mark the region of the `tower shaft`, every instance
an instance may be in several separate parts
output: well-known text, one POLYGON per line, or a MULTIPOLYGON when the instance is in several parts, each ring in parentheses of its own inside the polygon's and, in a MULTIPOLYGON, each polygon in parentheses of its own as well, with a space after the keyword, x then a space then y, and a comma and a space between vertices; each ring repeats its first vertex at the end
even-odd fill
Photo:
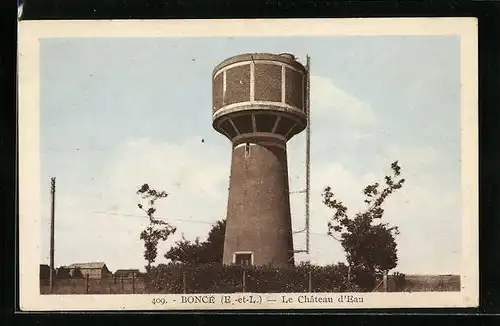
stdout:
POLYGON ((250 141, 233 146, 227 216, 223 261, 226 264, 238 262, 239 256, 250 258, 251 264, 260 265, 270 264, 274 265, 293 264, 293 243, 291 227, 289 192, 286 145, 285 141, 275 140, 271 141, 250 141))

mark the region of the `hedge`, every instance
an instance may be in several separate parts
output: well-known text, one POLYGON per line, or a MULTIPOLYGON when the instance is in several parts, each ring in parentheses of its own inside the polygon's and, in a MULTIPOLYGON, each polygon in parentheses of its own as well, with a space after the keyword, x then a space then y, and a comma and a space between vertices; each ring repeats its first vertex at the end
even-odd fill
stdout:
POLYGON ((197 265, 177 264, 163 264, 152 268, 145 279, 149 293, 199 293, 221 293, 252 292, 256 293, 309 292, 309 281, 312 292, 335 292, 358 291, 355 287, 347 282, 348 268, 343 264, 324 266, 317 266, 306 264, 279 268, 267 266, 256 266, 244 267, 236 265, 208 264, 197 265))

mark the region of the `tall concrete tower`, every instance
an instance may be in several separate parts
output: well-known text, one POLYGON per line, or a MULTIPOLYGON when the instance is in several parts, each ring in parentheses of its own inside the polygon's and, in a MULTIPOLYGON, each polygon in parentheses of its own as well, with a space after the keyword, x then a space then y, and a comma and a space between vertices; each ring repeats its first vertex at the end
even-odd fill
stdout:
POLYGON ((262 265, 281 266, 294 263, 294 253, 291 223, 287 160, 287 141, 307 127, 306 101, 308 89, 307 85, 308 73, 305 67, 294 59, 293 55, 281 54, 255 53, 238 55, 227 59, 215 67, 213 74, 213 128, 232 141, 232 156, 223 260, 223 264, 262 265))

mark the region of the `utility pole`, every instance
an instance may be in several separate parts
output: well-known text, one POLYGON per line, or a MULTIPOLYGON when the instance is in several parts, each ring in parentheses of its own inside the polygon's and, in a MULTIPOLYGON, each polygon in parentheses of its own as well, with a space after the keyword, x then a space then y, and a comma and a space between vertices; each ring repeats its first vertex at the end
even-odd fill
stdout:
POLYGON ((54 271, 54 234, 55 212, 55 177, 51 177, 51 220, 50 243, 50 292, 53 293, 54 281, 54 276, 55 278, 54 271))

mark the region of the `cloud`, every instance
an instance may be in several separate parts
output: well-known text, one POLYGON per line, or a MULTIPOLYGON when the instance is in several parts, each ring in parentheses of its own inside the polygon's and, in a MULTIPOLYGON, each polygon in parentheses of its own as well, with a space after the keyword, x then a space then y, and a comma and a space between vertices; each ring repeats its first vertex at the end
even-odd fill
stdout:
MULTIPOLYGON (((403 168, 403 175, 407 180, 403 188, 389 197, 384 205, 385 211, 383 221, 400 227, 401 235, 397 238, 399 261, 397 270, 409 273, 460 273, 461 225, 460 190, 450 188, 443 193, 442 188, 436 186, 443 180, 432 172, 433 164, 439 161, 439 154, 430 146, 408 148, 392 145, 380 154, 379 160, 362 173, 356 172, 345 165, 335 162, 323 162, 315 164, 311 177, 311 255, 297 254, 298 261, 309 260, 314 263, 325 264, 345 260, 345 254, 340 244, 326 235, 328 220, 333 213, 321 201, 321 193, 325 186, 331 186, 335 196, 345 204, 350 215, 363 211, 366 207, 362 190, 366 185, 375 182, 383 182, 383 178, 390 170, 391 159, 397 154, 403 168)), ((300 229, 303 225, 305 210, 303 198, 292 198, 292 207, 295 229, 300 229)), ((295 237, 295 246, 305 247, 305 235, 301 234, 295 237)))
MULTIPOLYGON (((329 163, 315 167, 311 174, 310 224, 311 240, 310 246, 311 251, 309 255, 297 254, 297 261, 309 261, 319 264, 329 264, 337 262, 345 261, 345 254, 342 247, 339 242, 327 235, 327 223, 332 213, 322 202, 322 193, 325 186, 331 186, 334 190, 335 194, 349 209, 351 213, 355 212, 363 208, 363 200, 361 189, 373 178, 373 174, 366 174, 361 176, 357 176, 340 164, 336 163, 329 163)), ((292 212, 296 213, 294 217, 294 222, 299 224, 303 218, 305 211, 304 202, 297 198, 291 200, 292 212)), ((296 246, 304 247, 305 238, 302 234, 294 239, 296 246)))
MULTIPOLYGON (((230 147, 223 151, 215 149, 218 153, 227 153, 227 155, 213 155, 214 149, 196 139, 189 139, 176 144, 152 141, 148 139, 138 139, 122 144, 111 153, 111 161, 102 161, 103 167, 100 175, 96 175, 94 183, 84 183, 78 176, 64 182, 81 184, 80 192, 91 195, 81 198, 78 193, 61 192, 58 198, 56 232, 58 245, 56 255, 56 265, 98 260, 105 261, 111 269, 139 267, 144 266, 143 245, 139 238, 139 234, 148 221, 136 205, 141 201, 135 191, 143 183, 147 182, 155 189, 164 190, 168 193, 168 197, 157 202, 157 216, 165 219, 178 228, 178 232, 159 248, 159 256, 157 262, 164 262, 163 254, 173 242, 184 235, 190 240, 198 236, 205 237, 210 229, 212 223, 225 217, 227 187, 230 164, 230 147)), ((48 234, 47 229, 48 223, 45 219, 42 229, 42 235, 48 234)), ((44 254, 43 259, 49 259, 44 254)))
POLYGON ((323 76, 313 75, 311 78, 311 107, 312 119, 328 119, 329 122, 334 121, 341 123, 345 123, 358 126, 367 127, 373 126, 376 122, 376 117, 371 107, 366 103, 354 96, 347 93, 335 85, 331 79, 323 76))
POLYGON ((149 183, 153 188, 167 191, 170 195, 157 203, 157 215, 169 219, 179 230, 179 237, 183 232, 187 239, 206 234, 210 228, 210 224, 225 217, 226 197, 228 182, 228 173, 230 166, 230 146, 224 151, 218 151, 228 155, 212 155, 217 150, 196 139, 189 139, 177 144, 154 142, 147 139, 142 139, 124 144, 117 149, 114 161, 108 171, 108 181, 116 189, 127 189, 127 193, 109 199, 107 203, 125 212, 137 210, 136 204, 140 201, 134 190, 143 183, 149 183))
POLYGON ((126 143, 116 150, 114 161, 110 169, 109 179, 119 183, 125 183, 132 187, 137 186, 143 182, 150 182, 152 186, 168 188, 173 198, 177 197, 179 193, 190 192, 207 200, 217 199, 218 190, 227 182, 227 174, 230 162, 230 149, 228 145, 226 156, 210 155, 213 149, 208 145, 202 143, 197 139, 189 139, 181 143, 175 144, 156 142, 145 139, 141 139, 126 143))
MULTIPOLYGON (((111 269, 139 267, 144 266, 143 245, 138 235, 147 222, 136 205, 140 200, 134 191, 145 181, 155 188, 167 191, 170 196, 158 202, 157 216, 165 218, 178 228, 178 233, 159 247, 159 256, 157 262, 165 262, 163 255, 170 246, 183 235, 187 238, 206 237, 212 223, 226 216, 228 178, 230 167, 230 147, 218 148, 214 145, 203 144, 197 139, 189 139, 175 144, 145 139, 139 139, 121 144, 110 154, 111 160, 103 162, 102 174, 95 176, 95 182, 84 183, 77 174, 74 180, 65 180, 66 183, 78 183, 82 185, 80 191, 92 196, 83 198, 76 192, 62 192, 58 198, 56 232, 56 265, 99 260, 107 263, 111 269)), ((397 154, 401 162, 413 162, 402 167, 408 180, 404 187, 387 200, 385 220, 399 226, 402 235, 397 239, 400 259, 398 270, 406 272, 448 273, 458 271, 460 259, 460 226, 459 191, 439 192, 432 182, 420 182, 425 174, 424 165, 429 167, 440 158, 432 147, 412 148, 388 146, 381 156, 379 164, 373 164, 364 172, 355 171, 347 165, 332 161, 318 161, 311 172, 311 209, 310 213, 311 237, 311 255, 297 254, 297 261, 309 260, 314 263, 327 264, 345 260, 345 255, 340 244, 326 234, 326 224, 332 213, 321 201, 321 193, 325 186, 331 186, 336 196, 346 204, 352 214, 364 209, 362 189, 368 184, 382 179, 389 169, 389 158, 397 154)), ((299 155, 302 151, 291 151, 290 162, 291 190, 300 190, 304 186, 303 159, 299 155)), ((293 228, 296 232, 304 227, 305 205, 305 194, 291 194, 293 228)), ((305 233, 294 234, 295 249, 305 249, 305 233)), ((44 220, 42 232, 47 247, 48 222, 44 220)))

